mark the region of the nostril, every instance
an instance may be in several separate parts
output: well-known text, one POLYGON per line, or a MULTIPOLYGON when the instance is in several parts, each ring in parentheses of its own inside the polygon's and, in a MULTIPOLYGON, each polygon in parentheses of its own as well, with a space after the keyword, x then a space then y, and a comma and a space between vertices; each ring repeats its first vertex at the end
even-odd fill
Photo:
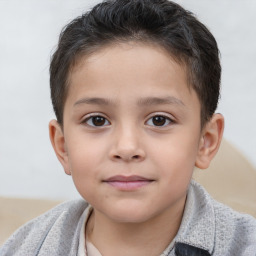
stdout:
MULTIPOLYGON (((135 155, 131 157, 126 158, 128 159, 126 160, 133 160, 131 159, 135 160, 140 159, 140 156, 139 155, 135 155)), ((117 159, 124 159, 125 161, 126 157, 123 157, 119 155, 114 155, 114 158, 117 159)))

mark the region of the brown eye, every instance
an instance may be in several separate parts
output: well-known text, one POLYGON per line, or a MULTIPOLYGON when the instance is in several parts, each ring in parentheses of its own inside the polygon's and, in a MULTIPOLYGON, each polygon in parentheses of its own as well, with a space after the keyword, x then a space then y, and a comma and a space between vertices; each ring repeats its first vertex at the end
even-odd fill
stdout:
POLYGON ((101 116, 92 116, 88 118, 85 121, 86 124, 93 127, 98 127, 105 126, 110 124, 108 120, 105 118, 101 116))
POLYGON ((92 121, 93 125, 97 126, 101 126, 105 124, 105 118, 100 116, 95 116, 97 117, 92 117, 92 121))
POLYGON ((173 122, 169 117, 164 116, 160 115, 158 115, 151 117, 146 123, 147 125, 159 127, 163 127, 168 125, 173 122))
POLYGON ((156 116, 154 117, 153 117, 152 121, 155 126, 163 126, 165 124, 166 120, 166 118, 162 116, 156 116))

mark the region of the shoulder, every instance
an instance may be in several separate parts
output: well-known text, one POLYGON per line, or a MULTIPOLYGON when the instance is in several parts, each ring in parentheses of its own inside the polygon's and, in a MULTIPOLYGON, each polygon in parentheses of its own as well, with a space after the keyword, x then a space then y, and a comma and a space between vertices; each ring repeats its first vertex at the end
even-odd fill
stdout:
POLYGON ((256 219, 253 217, 247 214, 240 213, 221 203, 215 200, 208 194, 204 188, 197 184, 198 183, 193 182, 192 185, 196 193, 201 195, 201 202, 203 201, 210 206, 208 209, 212 209, 212 218, 215 219, 211 222, 214 227, 214 255, 241 255, 256 256, 256 219))
POLYGON ((47 255, 47 252, 43 254, 44 248, 52 248, 51 255, 59 255, 62 251, 65 255, 69 255, 68 252, 76 245, 79 235, 80 230, 79 230, 81 216, 88 205, 84 200, 74 200, 72 201, 64 202, 42 215, 30 221, 15 232, 7 241, 0 250, 0 256, 15 255, 25 255, 29 256, 36 255, 40 252, 41 255, 47 255), (59 249, 58 248, 60 242, 65 244, 59 249))
POLYGON ((212 202, 214 209, 215 215, 216 247, 228 248, 228 250, 233 252, 233 255, 250 255, 256 256, 256 219, 250 215, 237 212, 227 206, 213 200, 212 202), (248 253, 251 252, 251 254, 248 253))

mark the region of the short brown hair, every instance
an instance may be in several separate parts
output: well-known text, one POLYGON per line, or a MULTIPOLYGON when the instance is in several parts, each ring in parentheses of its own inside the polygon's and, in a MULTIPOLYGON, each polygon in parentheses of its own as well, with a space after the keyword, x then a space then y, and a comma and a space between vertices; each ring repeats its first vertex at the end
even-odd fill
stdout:
POLYGON ((68 24, 61 32, 57 48, 51 59, 50 72, 50 78, 51 96, 53 107, 58 121, 62 126, 64 105, 67 97, 69 85, 68 80, 72 66, 75 65, 77 58, 96 51, 100 48, 112 43, 120 41, 124 42, 131 41, 153 42, 164 48, 173 56, 186 65, 189 83, 196 92, 201 104, 201 121, 202 125, 210 119, 217 107, 219 98, 221 70, 218 47, 215 39, 208 29, 200 22, 199 22, 191 12, 187 11, 177 4, 167 0, 107 0, 98 4, 90 11, 75 19, 68 24))

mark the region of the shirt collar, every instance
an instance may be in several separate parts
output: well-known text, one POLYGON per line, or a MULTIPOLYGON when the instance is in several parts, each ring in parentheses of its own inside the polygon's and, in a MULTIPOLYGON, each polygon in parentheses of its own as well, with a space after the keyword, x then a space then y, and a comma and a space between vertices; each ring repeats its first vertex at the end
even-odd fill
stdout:
POLYGON ((92 206, 90 205, 88 205, 88 206, 85 210, 81 218, 83 221, 82 227, 80 232, 79 241, 78 252, 78 256, 85 256, 87 255, 86 248, 85 233, 85 229, 87 222, 88 221, 91 214, 93 210, 92 206))
POLYGON ((187 194, 187 198, 183 216, 180 228, 176 237, 176 243, 186 244, 196 248, 202 249, 212 254, 214 248, 215 230, 215 218, 214 209, 212 204, 210 195, 197 183, 192 180, 187 194))

